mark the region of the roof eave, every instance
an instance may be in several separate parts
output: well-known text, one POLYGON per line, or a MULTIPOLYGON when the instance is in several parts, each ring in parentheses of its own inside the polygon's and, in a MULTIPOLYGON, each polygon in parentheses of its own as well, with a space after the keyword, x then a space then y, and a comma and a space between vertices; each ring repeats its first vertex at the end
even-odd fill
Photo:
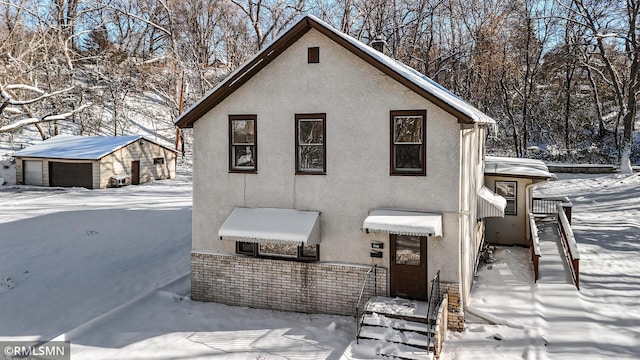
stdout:
POLYGON ((228 77, 211 93, 202 101, 194 105, 176 119, 175 125, 181 128, 192 128, 194 123, 227 97, 250 79, 264 67, 272 61, 283 52, 291 45, 311 29, 310 18, 306 17, 290 29, 281 37, 265 49, 260 52, 258 56, 242 66, 240 70, 236 72, 232 76, 228 77))
POLYGON ((54 156, 54 157, 49 156, 33 155, 13 155, 12 157, 16 159, 28 160, 29 159, 41 159, 62 160, 83 161, 99 161, 103 156, 99 158, 89 158, 85 157, 81 158, 59 157, 54 156))
POLYGON ((456 118, 458 123, 469 124, 491 125, 475 119, 471 116, 455 108, 455 107, 406 78, 393 69, 373 57, 334 32, 321 23, 306 15, 302 20, 292 27, 288 31, 232 75, 223 80, 205 99, 193 105, 176 119, 175 125, 181 128, 192 128, 194 123, 241 86, 288 48, 292 44, 300 38, 312 28, 318 31, 390 77, 432 103, 441 108, 456 118))
POLYGON ((532 175, 516 174, 503 173, 489 172, 484 172, 484 176, 506 177, 508 177, 526 179, 538 180, 545 181, 557 179, 556 178, 554 174, 550 174, 549 176, 542 176, 544 175, 536 176, 532 175))
POLYGON ((423 89, 383 63, 379 61, 341 37, 336 35, 334 32, 312 19, 309 19, 312 27, 343 47, 356 55, 385 74, 426 99, 443 109, 457 118, 459 123, 466 123, 470 124, 475 123, 474 119, 445 102, 431 93, 423 89))

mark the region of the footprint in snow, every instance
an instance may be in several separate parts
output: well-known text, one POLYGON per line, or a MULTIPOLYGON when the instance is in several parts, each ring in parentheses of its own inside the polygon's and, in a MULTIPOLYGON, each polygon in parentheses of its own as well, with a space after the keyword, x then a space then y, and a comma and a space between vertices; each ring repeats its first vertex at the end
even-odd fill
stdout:
POLYGON ((4 288, 5 289, 12 289, 14 288, 14 284, 12 278, 10 277, 4 277, 0 278, 0 289, 4 288))

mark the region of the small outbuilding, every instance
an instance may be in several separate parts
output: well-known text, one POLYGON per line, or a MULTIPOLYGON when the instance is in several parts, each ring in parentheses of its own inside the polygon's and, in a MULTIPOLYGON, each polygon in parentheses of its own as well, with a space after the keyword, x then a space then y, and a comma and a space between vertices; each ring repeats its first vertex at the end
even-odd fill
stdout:
POLYGON ((60 135, 16 152, 13 156, 16 160, 16 184, 58 187, 84 187, 90 189, 104 188, 129 184, 135 185, 152 180, 170 179, 175 177, 177 151, 139 135, 133 136, 76 136, 60 135))
POLYGON ((551 173, 543 161, 532 159, 486 156, 484 173, 485 187, 490 189, 502 198, 506 199, 506 207, 504 207, 504 216, 487 218, 485 222, 485 237, 488 243, 503 245, 514 245, 531 246, 529 215, 534 213, 535 201, 533 194, 534 187, 557 178, 555 174, 551 173))

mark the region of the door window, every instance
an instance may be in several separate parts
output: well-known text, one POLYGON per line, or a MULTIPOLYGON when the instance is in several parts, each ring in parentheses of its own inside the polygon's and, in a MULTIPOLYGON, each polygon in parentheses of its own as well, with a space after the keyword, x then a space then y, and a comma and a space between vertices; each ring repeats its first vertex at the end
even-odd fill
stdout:
POLYGON ((398 235, 396 242, 395 263, 398 265, 417 266, 421 266, 421 261, 420 257, 421 253, 420 248, 420 236, 408 236, 398 235))

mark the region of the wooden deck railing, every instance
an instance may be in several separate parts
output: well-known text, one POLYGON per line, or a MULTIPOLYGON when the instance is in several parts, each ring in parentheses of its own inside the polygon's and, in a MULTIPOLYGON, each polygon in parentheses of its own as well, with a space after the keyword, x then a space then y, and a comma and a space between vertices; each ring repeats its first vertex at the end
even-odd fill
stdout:
POLYGON ((579 269, 580 255, 573 232, 571 228, 570 219, 566 214, 566 209, 563 203, 557 204, 558 223, 561 240, 565 254, 573 280, 577 288, 579 289, 579 269))
POLYGON ((541 256, 537 226, 535 222, 535 218, 533 214, 529 214, 530 227, 531 239, 532 240, 531 253, 532 262, 533 262, 535 282, 537 282, 539 275, 539 260, 541 256))
POLYGON ((561 204, 565 204, 562 209, 569 221, 570 224, 571 220, 571 216, 572 204, 566 196, 560 197, 544 197, 546 198, 534 197, 532 200, 532 213, 542 215, 550 215, 557 214, 559 210, 558 205, 561 204))

